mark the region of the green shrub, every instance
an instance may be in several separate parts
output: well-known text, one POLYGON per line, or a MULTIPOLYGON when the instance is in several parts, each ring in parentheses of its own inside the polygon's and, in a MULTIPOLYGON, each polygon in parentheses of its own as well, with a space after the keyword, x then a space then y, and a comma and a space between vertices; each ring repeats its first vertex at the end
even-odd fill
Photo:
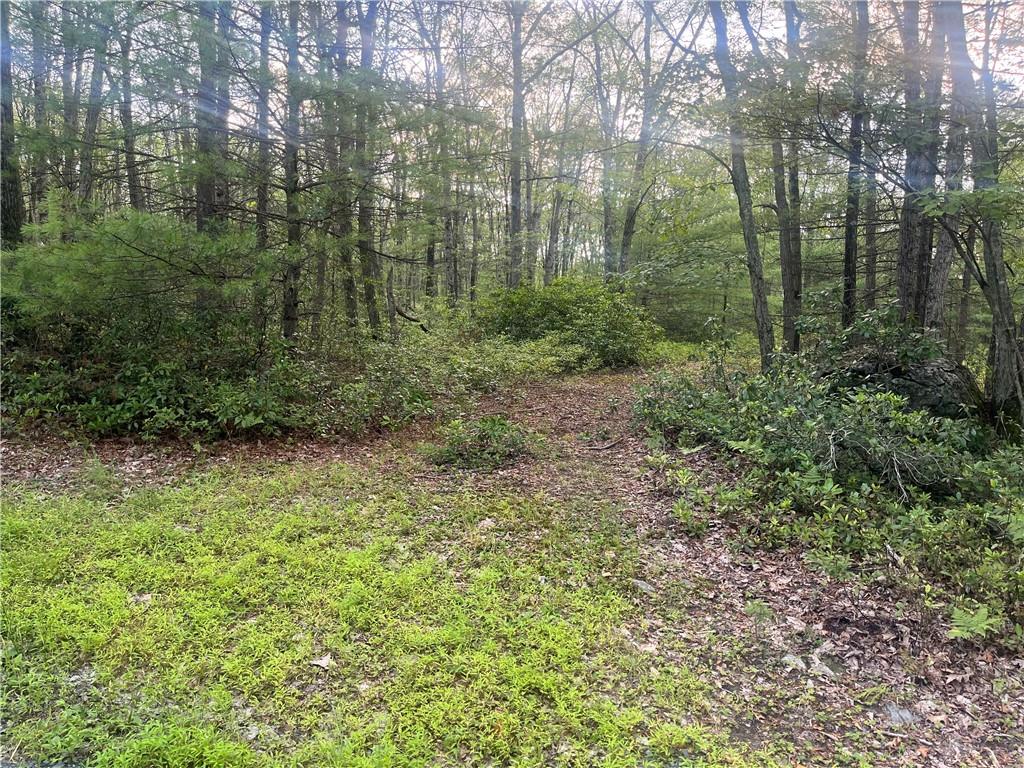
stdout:
POLYGON ((635 408, 636 415, 650 430, 686 445, 711 442, 744 454, 772 469, 827 472, 845 481, 878 479, 904 495, 909 486, 952 493, 969 458, 968 448, 978 441, 979 427, 971 421, 933 417, 921 411, 907 411, 905 399, 890 393, 861 389, 837 389, 829 378, 816 378, 799 366, 789 366, 766 374, 729 376, 725 386, 714 388, 700 387, 686 377, 665 374, 640 391, 635 408))
POLYGON ((908 410, 902 397, 874 390, 838 388, 833 380, 811 376, 799 366, 783 367, 766 375, 733 375, 716 386, 699 386, 683 376, 661 375, 639 391, 634 412, 659 441, 684 446, 709 443, 738 458, 739 475, 735 484, 709 490, 699 487, 685 468, 676 468, 670 458, 657 462, 681 497, 677 515, 686 531, 699 536, 712 514, 733 522, 741 544, 746 541, 769 547, 798 544, 809 548, 808 562, 833 575, 857 570, 887 571, 896 564, 903 584, 915 586, 932 602, 956 608, 956 636, 1001 632, 1005 638, 1024 631, 1024 446, 1007 444, 994 450, 987 430, 969 419, 952 420, 908 410))
POLYGON ((226 740, 210 728, 192 728, 161 724, 155 724, 148 727, 138 735, 119 745, 107 748, 96 758, 95 765, 99 768, 247 768, 256 766, 262 763, 250 749, 238 743, 226 740))
POLYGON ((93 360, 81 361, 36 355, 20 350, 6 356, 3 371, 3 418, 19 428, 39 424, 97 436, 135 434, 151 437, 166 435, 213 437, 255 434, 274 435, 293 430, 353 434, 375 429, 392 429, 418 417, 434 415, 442 404, 458 402, 473 393, 490 391, 519 380, 549 376, 584 367, 589 354, 581 347, 552 336, 519 343, 503 337, 474 339, 455 329, 439 328, 433 333, 404 336, 395 342, 354 341, 347 357, 331 365, 277 348, 268 350, 259 370, 192 366, 182 359, 154 360, 149 349, 136 346, 104 351, 93 360))
POLYGON ((477 320, 486 335, 504 335, 515 341, 532 341, 554 336, 559 344, 584 350, 594 365, 602 367, 623 367, 638 364, 652 351, 659 336, 658 330, 642 309, 630 301, 627 294, 611 290, 598 281, 563 278, 544 288, 522 287, 514 290, 497 293, 481 304, 477 320))
POLYGON ((849 325, 839 324, 840 312, 823 311, 806 313, 799 321, 799 327, 806 340, 807 356, 816 366, 834 367, 837 361, 860 357, 887 358, 903 364, 919 362, 939 357, 944 353, 941 341, 933 334, 900 321, 898 308, 893 304, 859 313, 849 325))
POLYGON ((500 415, 493 415, 467 421, 458 419, 448 422, 441 430, 441 443, 429 452, 435 463, 469 469, 495 469, 510 463, 528 452, 527 433, 523 428, 500 415))
POLYGON ((250 433, 272 434, 313 424, 309 405, 311 380, 301 364, 283 357, 266 371, 240 380, 225 373, 194 371, 179 362, 126 361, 119 367, 112 362, 97 363, 66 370, 55 359, 36 361, 25 371, 9 363, 4 375, 5 417, 25 426, 35 421, 96 436, 138 434, 148 438, 163 435, 242 435, 250 433))

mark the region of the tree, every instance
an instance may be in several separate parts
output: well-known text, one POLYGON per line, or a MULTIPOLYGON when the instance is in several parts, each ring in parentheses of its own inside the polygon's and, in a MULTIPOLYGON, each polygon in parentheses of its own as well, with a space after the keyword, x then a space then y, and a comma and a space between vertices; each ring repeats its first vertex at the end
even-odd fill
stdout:
POLYGON ((973 65, 968 49, 961 0, 944 0, 939 9, 950 52, 950 72, 954 98, 963 105, 972 158, 972 175, 975 192, 982 199, 978 210, 978 232, 981 236, 984 268, 974 262, 973 253, 961 246, 960 253, 979 284, 992 313, 992 341, 989 353, 989 370, 986 385, 989 398, 996 412, 1012 414, 1024 425, 1024 354, 1012 300, 1003 249, 1003 225, 998 211, 986 207, 986 196, 996 189, 999 180, 998 125, 986 41, 985 54, 981 68, 983 96, 979 92, 972 75, 973 65))
POLYGON ((714 58, 718 67, 726 99, 726 108, 728 112, 731 165, 730 173, 738 205, 746 253, 762 369, 768 370, 774 353, 774 334, 768 310, 767 296, 754 216, 749 177, 747 172, 745 150, 745 135, 738 109, 738 73, 731 60, 727 32, 727 23, 722 5, 716 0, 711 0, 709 6, 715 29, 714 58))
POLYGON ((15 149, 11 59, 12 54, 10 39, 10 5, 6 3, 0 5, 0 75, 2 75, 3 89, 2 102, 0 106, 0 131, 2 135, 0 142, 0 196, 2 196, 0 236, 5 246, 9 247, 19 242, 25 217, 24 204, 21 190, 19 166, 15 149))
POLYGON ((517 288, 521 281, 523 244, 522 239, 522 191, 523 135, 525 119, 525 99, 523 77, 523 19, 527 6, 527 0, 511 0, 508 5, 511 28, 512 81, 512 97, 509 162, 510 166, 509 223, 509 261, 508 284, 509 288, 517 288))
POLYGON ((354 149, 358 164, 359 190, 357 195, 358 211, 357 227, 364 300, 369 326, 374 337, 379 335, 380 319, 376 291, 380 271, 376 252, 373 246, 373 223, 374 205, 372 185, 373 171, 369 133, 375 111, 373 107, 373 94, 370 84, 372 79, 378 4, 377 0, 367 0, 364 4, 358 2, 360 43, 360 109, 358 113, 354 149))
POLYGON ((298 331, 300 297, 299 293, 302 264, 300 255, 301 227, 299 204, 299 183, 298 156, 300 140, 299 129, 301 74, 299 62, 299 16, 300 4, 295 0, 289 0, 287 7, 287 93, 284 158, 284 183, 286 203, 287 237, 289 251, 284 273, 283 307, 282 314, 282 336, 290 341, 298 331))
POLYGON ((858 242, 858 231, 862 178, 861 166, 863 146, 863 135, 865 118, 864 85, 869 30, 868 3, 852 3, 854 17, 855 41, 850 133, 849 168, 847 174, 847 194, 844 224, 843 290, 842 299, 842 324, 847 327, 853 323, 856 309, 858 242))

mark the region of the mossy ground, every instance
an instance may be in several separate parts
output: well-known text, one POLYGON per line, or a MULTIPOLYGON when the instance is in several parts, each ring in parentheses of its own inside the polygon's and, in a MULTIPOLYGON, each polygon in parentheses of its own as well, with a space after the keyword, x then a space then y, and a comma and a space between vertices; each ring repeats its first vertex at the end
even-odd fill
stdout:
POLYGON ((155 765, 608 765, 763 765, 773 760, 700 726, 706 683, 684 664, 654 664, 621 629, 635 617, 636 542, 613 506, 590 498, 568 503, 544 495, 481 491, 468 477, 439 488, 416 485, 417 458, 386 463, 280 464, 196 474, 173 488, 118 493, 105 479, 61 495, 9 487, 4 507, 5 743, 10 759, 89 761, 128 768, 155 765))
MULTIPOLYGON (((637 766, 695 768, 770 766, 1015 766, 1024 752, 1024 675, 1015 662, 980 646, 952 642, 904 593, 861 580, 828 578, 797 550, 760 551, 714 520, 700 536, 690 535, 645 457, 649 450, 629 420, 635 374, 593 374, 498 392, 466 410, 465 418, 505 412, 542 439, 533 455, 485 472, 437 467, 425 454, 444 437, 425 423, 363 445, 229 445, 192 458, 135 446, 95 446, 103 461, 29 455, 14 465, 45 467, 5 486, 3 507, 4 733, 0 762, 24 768, 55 760, 64 768, 215 768, 219 766, 637 766), (913 722, 893 723, 892 707, 913 722)), ((728 482, 730 470, 707 453, 686 455, 688 469, 706 482, 728 482)))

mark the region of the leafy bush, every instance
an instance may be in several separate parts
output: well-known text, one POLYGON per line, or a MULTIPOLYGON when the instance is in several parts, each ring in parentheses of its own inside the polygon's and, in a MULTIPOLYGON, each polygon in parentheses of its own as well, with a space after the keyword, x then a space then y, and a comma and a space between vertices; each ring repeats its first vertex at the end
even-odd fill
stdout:
MULTIPOLYGON (((630 301, 625 293, 612 291, 598 281, 562 278, 545 288, 524 287, 496 294, 483 303, 478 314, 478 322, 486 335, 502 335, 515 341, 533 341, 553 336, 561 346, 583 349, 595 367, 623 367, 637 364, 651 352, 659 335, 658 330, 642 309, 630 301)), ((581 359, 575 367, 584 367, 581 359)))
POLYGON ((122 212, 90 221, 54 212, 39 235, 4 258, 2 413, 7 428, 45 427, 97 436, 120 435, 212 437, 279 433, 294 430, 351 434, 400 425, 474 392, 487 391, 521 378, 546 376, 594 364, 591 351, 567 335, 554 334, 531 338, 484 337, 467 331, 467 317, 443 311, 431 319, 432 333, 416 331, 393 342, 372 340, 361 328, 328 334, 314 356, 306 346, 287 347, 268 326, 280 309, 272 280, 281 254, 256 249, 251 233, 228 233, 216 238, 196 233, 193 227, 165 216, 122 212))
POLYGON ((698 486, 690 472, 666 459, 659 463, 680 495, 677 514, 685 529, 698 536, 712 514, 734 522, 741 540, 772 546, 800 544, 809 548, 808 561, 833 574, 848 573, 854 561, 863 569, 890 569, 895 563, 902 573, 901 583, 916 584, 931 602, 952 604, 957 610, 956 636, 966 636, 976 627, 978 636, 995 632, 1024 634, 1024 446, 1006 445, 993 450, 988 431, 973 421, 939 418, 906 409, 906 402, 896 395, 864 389, 839 389, 833 380, 811 376, 797 365, 762 375, 732 375, 717 387, 699 386, 683 376, 661 375, 638 392, 635 414, 658 441, 683 446, 711 444, 738 457, 740 472, 737 483, 708 489, 698 486))
POLYGON ((523 428, 500 415, 491 415, 475 420, 466 421, 458 419, 449 422, 441 430, 442 443, 429 452, 435 463, 471 469, 495 469, 505 465, 528 452, 527 434, 523 428))
POLYGON ((899 320, 899 310, 895 305, 891 305, 859 313, 851 324, 845 326, 838 322, 841 312, 812 312, 804 315, 798 324, 810 347, 808 354, 812 361, 834 367, 836 362, 854 357, 889 358, 900 363, 914 363, 941 357, 944 348, 939 339, 933 334, 899 320))
POLYGON ((140 434, 147 437, 169 434, 233 435, 251 433, 273 434, 310 424, 310 407, 304 400, 311 380, 300 364, 283 357, 266 371, 243 379, 215 373, 190 370, 183 363, 130 361, 117 365, 112 361, 88 364, 67 371, 54 359, 37 360, 23 367, 9 360, 4 375, 5 416, 22 424, 40 422, 94 435, 140 434))
POLYGON ((816 378, 798 366, 790 366, 765 375, 734 374, 727 379, 727 386, 716 388, 700 387, 684 376, 662 375, 640 392, 635 412, 649 429, 684 444, 714 443, 744 454, 775 470, 833 472, 837 478, 850 481, 878 479, 904 495, 909 486, 937 491, 951 491, 967 458, 967 448, 979 441, 979 427, 970 421, 933 417, 921 411, 907 411, 905 400, 895 394, 861 389, 837 389, 829 378, 816 378))
POLYGON ((7 357, 3 373, 4 418, 20 426, 42 424, 97 436, 135 434, 151 437, 163 435, 231 436, 253 434, 274 435, 293 430, 348 434, 397 427, 419 417, 434 415, 443 404, 458 402, 474 392, 486 392, 522 379, 543 377, 578 368, 586 353, 580 348, 552 337, 521 343, 502 338, 475 340, 459 332, 440 328, 435 333, 404 337, 394 343, 365 340, 350 349, 350 356, 332 365, 277 349, 267 353, 268 363, 260 372, 194 368, 179 360, 156 361, 147 356, 146 349, 130 348, 79 364, 17 352, 7 357))

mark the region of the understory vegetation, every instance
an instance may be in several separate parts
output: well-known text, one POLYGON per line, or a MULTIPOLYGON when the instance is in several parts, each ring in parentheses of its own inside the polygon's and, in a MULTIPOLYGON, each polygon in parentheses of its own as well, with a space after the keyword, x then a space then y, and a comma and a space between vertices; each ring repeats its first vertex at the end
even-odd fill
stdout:
POLYGON ((429 454, 434 461, 439 464, 471 469, 496 469, 530 452, 529 436, 523 428, 501 415, 491 415, 468 421, 457 419, 446 424, 441 430, 442 443, 430 450, 429 454))
POLYGON ((285 766, 419 766, 458 764, 661 766, 680 761, 700 767, 773 765, 770 753, 785 754, 785 744, 758 750, 736 745, 680 713, 700 714, 707 683, 682 664, 654 665, 618 628, 639 618, 629 596, 636 571, 636 543, 612 507, 590 498, 573 503, 455 486, 441 492, 414 485, 415 462, 396 465, 296 465, 200 474, 174 488, 122 492, 102 485, 54 498, 30 489, 10 490, 5 505, 5 742, 15 754, 35 760, 93 760, 105 768, 285 766))
MULTIPOLYGON (((112 260, 95 238, 100 233, 146 238, 146 247, 182 258, 196 243, 155 217, 134 216, 86 229, 84 241, 22 249, 6 269, 4 306, 3 418, 14 429, 42 428, 96 437, 122 435, 207 438, 279 434, 290 431, 351 435, 374 429, 392 428, 475 394, 530 377, 538 379, 565 372, 634 365, 650 357, 659 332, 640 307, 596 281, 562 278, 545 289, 529 288, 494 295, 472 317, 440 306, 425 308, 424 325, 388 340, 377 340, 356 327, 314 352, 267 340, 264 328, 232 304, 239 288, 202 283, 206 312, 159 288, 170 278, 143 265, 135 275, 125 275, 122 261, 112 260), (152 284, 156 293, 149 301, 110 302, 109 295, 127 282, 152 284)), ((240 268, 244 253, 224 250, 221 242, 217 257, 240 268)), ((247 297, 265 295, 266 285, 254 277, 242 290, 247 297)))
MULTIPOLYGON (((723 522, 735 528, 739 547, 804 547, 807 561, 835 578, 883 574, 930 606, 952 612, 952 636, 970 639, 997 637, 1015 647, 1024 647, 1024 445, 1001 437, 975 413, 963 413, 961 418, 937 417, 910 407, 905 397, 871 385, 851 386, 842 372, 823 373, 813 367, 813 356, 783 360, 768 373, 728 372, 714 365, 702 375, 665 371, 639 390, 635 416, 654 438, 651 462, 664 471, 679 497, 675 514, 691 535, 703 535, 711 525, 723 522), (685 467, 686 453, 706 444, 731 462, 736 480, 710 484, 685 467)), ((915 353, 888 348, 896 356, 915 353)), ((838 350, 830 343, 830 360, 838 350)))

